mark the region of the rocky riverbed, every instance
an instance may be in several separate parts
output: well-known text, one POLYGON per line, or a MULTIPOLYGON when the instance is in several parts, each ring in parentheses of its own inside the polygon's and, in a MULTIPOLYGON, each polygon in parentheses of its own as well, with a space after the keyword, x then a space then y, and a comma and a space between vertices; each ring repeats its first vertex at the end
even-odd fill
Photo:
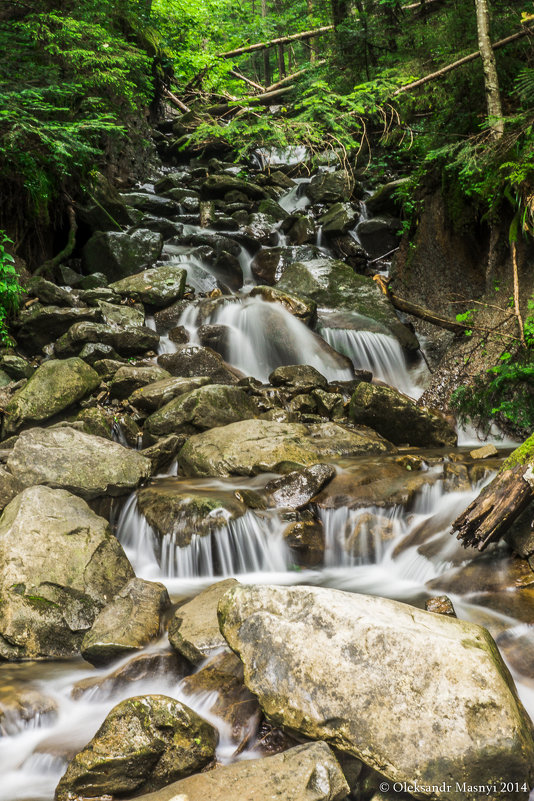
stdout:
POLYGON ((400 319, 372 276, 386 271, 398 224, 393 187, 380 187, 370 195, 339 165, 307 173, 306 163, 267 165, 261 169, 197 160, 163 168, 153 182, 83 208, 85 239, 80 255, 51 279, 33 278, 14 330, 18 346, 0 357, 2 425, 0 492, 0 801, 102 799, 266 801, 276 795, 286 801, 391 801, 395 799, 527 799, 534 784, 534 672, 534 538, 527 519, 516 524, 505 542, 474 558, 450 536, 450 524, 499 466, 504 450, 459 444, 454 420, 420 404, 426 372, 415 330, 400 319))

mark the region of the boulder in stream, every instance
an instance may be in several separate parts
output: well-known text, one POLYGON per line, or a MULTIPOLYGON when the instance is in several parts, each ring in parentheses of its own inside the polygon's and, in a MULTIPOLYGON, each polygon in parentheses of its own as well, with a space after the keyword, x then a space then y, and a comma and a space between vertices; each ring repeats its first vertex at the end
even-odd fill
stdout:
POLYGON ((311 180, 306 189, 306 193, 313 203, 335 203, 349 200, 352 194, 354 186, 354 182, 347 171, 342 170, 331 172, 318 172, 311 180))
POLYGON ((139 578, 133 578, 128 582, 105 608, 99 613, 90 630, 86 633, 82 642, 81 651, 83 658, 94 665, 101 666, 141 649, 160 635, 163 614, 170 607, 170 600, 164 584, 146 581, 139 578))
POLYGON ((197 345, 183 345, 175 353, 163 354, 158 357, 158 364, 174 376, 187 377, 193 377, 204 376, 219 384, 235 384, 241 376, 240 372, 226 363, 221 356, 210 348, 197 345))
POLYGON ((137 801, 213 801, 227 801, 231 797, 232 801, 271 801, 276 797, 288 801, 342 801, 348 797, 349 789, 342 770, 331 749, 324 743, 308 743, 290 749, 274 756, 259 759, 239 761, 196 775, 175 783, 155 793, 139 797, 137 801))
POLYGON ((285 473, 322 462, 329 457, 355 456, 365 453, 386 453, 394 450, 394 446, 370 429, 363 427, 351 429, 332 423, 307 425, 292 423, 282 423, 259 419, 243 421, 220 427, 190 437, 178 455, 179 465, 185 475, 199 477, 241 475, 256 475, 263 472, 274 472, 285 473))
POLYGON ((406 444, 416 447, 438 447, 455 446, 457 441, 456 431, 442 413, 417 404, 411 399, 390 387, 370 384, 362 382, 357 387, 351 399, 349 413, 352 420, 356 423, 369 426, 397 445, 406 444))
POLYGON ((48 360, 37 369, 24 387, 15 394, 5 410, 3 433, 4 437, 14 432, 25 425, 45 420, 66 409, 92 391, 100 384, 100 376, 80 358, 75 357, 63 360, 48 360))
POLYGON ((116 281, 121 278, 135 274, 152 266, 161 254, 163 243, 163 238, 161 234, 145 229, 139 229, 129 233, 112 231, 108 232, 96 232, 85 245, 82 252, 82 259, 85 272, 90 274, 97 272, 103 272, 109 280, 116 281))
MULTIPOLYGON (((479 786, 496 785, 485 798, 499 800, 501 783, 532 786, 534 775, 534 746, 531 724, 519 700, 512 680, 487 629, 454 618, 437 615, 391 600, 321 588, 246 587, 238 584, 219 601, 219 618, 222 634, 244 663, 245 681, 271 721, 309 738, 325 740, 356 757, 394 782, 419 783, 423 796, 453 801, 458 797, 456 782, 476 788, 461 793, 465 801, 480 801, 479 786)), ((525 799, 529 793, 513 790, 506 798, 525 799)))
POLYGON ((107 495, 117 496, 130 492, 151 474, 151 462, 135 451, 103 438, 86 434, 67 425, 47 429, 39 428, 28 429, 20 434, 8 458, 8 469, 24 486, 43 485, 54 488, 66 489, 86 499, 90 499, 107 495))
POLYGON ((336 469, 330 464, 317 464, 300 471, 296 471, 277 479, 271 480, 265 487, 265 491, 269 494, 271 502, 274 506, 296 509, 306 506, 310 501, 336 474, 336 469))
POLYGON ((127 398, 138 389, 171 378, 170 374, 157 365, 153 364, 151 365, 125 365, 121 367, 116 371, 110 384, 110 393, 112 397, 123 398, 127 398))
POLYGON ((128 795, 158 789, 200 770, 214 759, 218 733, 211 725, 182 703, 164 695, 146 695, 126 699, 113 708, 91 741, 70 762, 56 789, 55 801, 70 801, 74 798, 123 798, 128 795))
POLYGON ((187 275, 187 271, 177 264, 164 264, 157 267, 122 279, 109 285, 119 296, 138 300, 151 306, 164 307, 183 297, 187 275))
POLYGON ((295 295, 291 295, 273 287, 268 286, 258 285, 253 288, 250 293, 250 297, 254 297, 260 295, 264 300, 281 304, 284 308, 307 325, 311 325, 315 320, 317 307, 315 302, 305 298, 301 298, 295 295))
POLYGON ((80 322, 71 326, 67 332, 56 341, 54 348, 55 355, 61 358, 78 355, 88 343, 97 343, 111 346, 121 355, 134 355, 156 349, 159 342, 159 335, 148 327, 139 325, 133 326, 121 326, 90 322, 80 322))
POLYGON ((133 570, 116 538, 112 534, 106 520, 96 515, 83 500, 65 491, 41 486, 24 489, 6 508, 0 522, 0 657, 9 660, 55 658, 78 654, 84 633, 89 630, 97 614, 133 576, 133 570))

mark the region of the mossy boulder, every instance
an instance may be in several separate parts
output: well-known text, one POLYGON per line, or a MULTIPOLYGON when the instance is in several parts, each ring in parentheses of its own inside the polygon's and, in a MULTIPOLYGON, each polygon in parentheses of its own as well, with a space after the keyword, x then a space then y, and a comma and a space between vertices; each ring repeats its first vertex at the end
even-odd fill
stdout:
POLYGON ((55 796, 56 801, 70 801, 74 798, 91 798, 104 796, 113 799, 160 788, 200 770, 214 759, 218 733, 213 727, 185 705, 165 695, 145 695, 127 699, 113 708, 91 741, 73 758, 58 785, 55 796))
POLYGON ((252 297, 260 295, 264 300, 281 304, 285 309, 308 325, 312 325, 315 320, 316 316, 317 305, 314 301, 294 295, 292 295, 270 286, 258 285, 251 290, 250 295, 252 297))
POLYGON ((205 376, 199 376, 197 377, 172 377, 160 380, 135 390, 131 395, 129 399, 130 403, 136 408, 145 412, 153 412, 169 403, 174 398, 210 383, 210 379, 205 376))
POLYGON ((80 358, 75 357, 63 360, 50 360, 43 363, 33 374, 26 385, 13 396, 5 411, 3 430, 3 437, 7 436, 27 424, 43 421, 57 414, 83 398, 100 384, 100 376, 80 358))
POLYGON ((158 364, 174 376, 189 377, 206 376, 213 382, 220 384, 235 384, 241 376, 240 372, 226 363, 221 356, 210 348, 197 345, 182 345, 175 353, 163 354, 158 357, 158 364))
POLYGON ((104 273, 109 280, 114 281, 150 268, 160 256, 163 244, 163 237, 158 233, 143 229, 139 229, 131 233, 113 231, 109 232, 95 232, 84 247, 82 253, 82 260, 85 272, 90 274, 97 272, 104 273))
POLYGON ((80 322, 71 326, 67 332, 56 341, 54 348, 55 355, 62 358, 78 355, 88 343, 96 343, 110 346, 119 354, 127 356, 140 354, 157 348, 159 341, 159 335, 151 329, 145 326, 112 326, 104 323, 80 322))
POLYGON ((124 586, 134 575, 132 567, 105 519, 96 515, 83 500, 65 491, 37 485, 24 490, 7 506, 0 520, 0 657, 10 660, 56 658, 78 654, 83 636, 91 627, 97 614, 124 586))
POLYGON ((127 398, 138 389, 171 378, 170 374, 157 365, 151 364, 138 366, 134 365, 125 365, 117 370, 110 384, 110 393, 113 397, 122 398, 127 398))
POLYGON ((178 265, 165 264, 156 268, 150 269, 134 275, 129 276, 111 284, 110 287, 121 297, 133 298, 149 305, 159 307, 164 307, 183 297, 187 275, 187 271, 178 265))
POLYGON ((352 194, 354 186, 354 182, 347 171, 342 170, 331 172, 318 172, 312 179, 306 189, 306 193, 313 203, 335 203, 349 200, 352 194))

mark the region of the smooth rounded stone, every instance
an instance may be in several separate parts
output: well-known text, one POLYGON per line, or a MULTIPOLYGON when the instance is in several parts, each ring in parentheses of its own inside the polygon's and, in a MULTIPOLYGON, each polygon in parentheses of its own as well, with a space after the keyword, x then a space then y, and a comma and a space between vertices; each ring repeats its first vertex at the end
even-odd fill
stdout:
POLYGON ((129 305, 101 300, 98 300, 97 305, 101 312, 104 323, 110 326, 129 329, 144 327, 145 312, 141 302, 134 305, 129 305))
POLYGON ((307 505, 316 494, 330 481, 336 476, 336 470, 332 465, 324 464, 317 464, 300 471, 295 471, 277 479, 272 480, 266 484, 265 491, 269 496, 270 503, 278 507, 299 509, 307 505))
POLYGON ((282 274, 286 267, 295 262, 312 260, 322 256, 321 252, 317 246, 309 244, 305 245, 296 245, 281 247, 276 247, 265 249, 261 249, 254 257, 251 263, 251 270, 256 279, 269 285, 273 284, 281 278, 282 274))
POLYGON ((86 409, 81 410, 76 419, 76 423, 82 422, 82 429, 84 433, 110 440, 112 439, 113 425, 115 421, 115 413, 112 407, 93 406, 86 409))
POLYGON ((453 604, 450 598, 444 594, 440 596, 435 596, 430 598, 425 601, 425 611, 452 617, 457 617, 453 604))
POLYGON ((127 206, 132 207, 145 213, 159 217, 172 217, 179 213, 180 209, 179 204, 170 198, 164 197, 158 195, 139 192, 120 193, 121 198, 127 206))
POLYGON ((279 303, 288 311, 307 325, 312 325, 316 317, 316 311, 317 307, 314 301, 313 301, 283 292, 273 287, 258 285, 251 290, 250 294, 251 298, 259 295, 265 300, 271 302, 279 303))
POLYGON ((182 681, 180 688, 188 697, 205 697, 209 694, 213 699, 208 712, 224 722, 231 740, 238 746, 246 737, 247 743, 254 736, 260 723, 261 713, 257 700, 243 683, 243 664, 233 653, 225 651, 216 655, 202 668, 182 681))
POLYGON ((213 584, 190 601, 177 609, 169 625, 169 641, 174 649, 181 654, 194 665, 198 665, 215 652, 222 648, 228 650, 227 643, 220 631, 217 616, 218 603, 225 593, 238 584, 236 579, 230 578, 213 584))
POLYGON ((153 412, 163 407, 175 398, 210 383, 210 379, 205 376, 195 376, 187 378, 177 377, 170 377, 138 389, 133 392, 128 401, 136 408, 146 412, 153 412))
MULTIPOLYGON (((238 584, 220 600, 218 610, 221 631, 244 665, 244 679, 271 721, 309 738, 329 741, 383 774, 389 781, 439 785, 450 776, 449 788, 435 793, 423 790, 421 795, 456 801, 456 782, 472 785, 497 785, 486 797, 498 801, 501 782, 533 783, 534 749, 531 724, 518 699, 513 681, 488 631, 481 626, 424 611, 392 600, 321 588, 246 587, 238 584)), ((469 801, 480 801, 478 791, 467 791, 462 797, 469 801)), ((526 798, 525 793, 511 791, 510 799, 526 798)))
POLYGON ((108 280, 106 276, 102 273, 97 272, 83 277, 79 284, 80 289, 79 294, 80 300, 92 306, 95 298, 104 299, 113 302, 114 299, 112 291, 107 289, 108 280))
POLYGON ((320 520, 315 519, 313 520, 298 520, 291 523, 284 529, 283 536, 284 540, 289 548, 295 561, 299 566, 311 568, 319 566, 324 561, 325 539, 323 526, 320 520))
POLYGON ((23 485, 8 471, 2 466, 0 466, 0 512, 16 497, 16 495, 24 489, 23 485))
POLYGON ((100 376, 80 358, 75 357, 64 360, 49 360, 44 362, 33 374, 25 386, 14 395, 5 410, 3 429, 4 437, 16 431, 24 425, 45 420, 68 408, 94 390, 101 382, 100 376))
POLYGON ((279 222, 287 218, 289 213, 284 209, 273 199, 270 198, 259 201, 258 210, 261 214, 267 215, 279 222))
POLYGON ((244 390, 234 386, 212 384, 192 390, 175 398, 150 416, 145 423, 145 428, 151 435, 163 435, 171 433, 189 433, 196 430, 204 430, 255 417, 257 412, 256 404, 244 390))
POLYGON ((284 227, 287 229, 287 236, 290 242, 297 246, 315 242, 316 236, 316 226, 314 220, 306 214, 301 213, 288 218, 284 227))
POLYGON ((70 801, 74 798, 102 797, 121 798, 133 793, 149 792, 203 769, 214 759, 218 733, 211 725, 182 703, 164 695, 145 695, 126 699, 113 708, 93 738, 70 762, 56 789, 55 801, 70 801))
POLYGON ((45 305, 74 307, 79 305, 78 301, 74 294, 63 288, 40 276, 33 276, 25 287, 26 293, 31 297, 36 297, 39 301, 45 305))
POLYGON ((354 226, 359 215, 350 203, 334 203, 327 212, 320 217, 318 221, 321 226, 324 234, 339 234, 345 232, 354 226))
POLYGON ((72 325, 66 333, 55 342, 54 349, 56 356, 63 358, 78 355, 86 343, 99 343, 109 345, 122 355, 131 356, 157 349, 159 341, 159 335, 154 331, 146 326, 126 327, 113 326, 91 322, 83 322, 72 325))
POLYGON ((135 651, 139 651, 160 635, 163 615, 170 606, 170 600, 164 584, 146 581, 139 578, 132 578, 97 616, 91 628, 85 635, 82 642, 81 653, 85 660, 96 666, 106 665, 135 651))
POLYGON ((119 496, 132 491, 151 474, 151 462, 136 452, 114 442, 65 426, 47 429, 35 428, 24 431, 19 436, 8 458, 7 465, 12 474, 26 487, 40 484, 55 488, 66 489, 88 500, 105 495, 119 496))
POLYGON ((207 431, 190 437, 178 455, 178 461, 184 475, 198 477, 242 475, 256 475, 263 472, 274 472, 285 473, 322 462, 328 457, 332 458, 370 453, 386 453, 394 450, 394 446, 369 429, 363 427, 353 430, 331 423, 307 426, 295 423, 280 423, 257 419, 242 421, 207 431))
POLYGON ((399 237, 398 235, 402 225, 401 220, 391 217, 382 216, 363 220, 357 225, 357 234, 366 252, 370 258, 377 259, 388 254, 397 249, 399 242, 399 237))
POLYGON ((323 257, 312 260, 293 263, 284 270, 281 280, 276 284, 277 288, 286 292, 313 299, 321 309, 356 312, 363 317, 369 319, 371 328, 378 323, 385 327, 403 346, 411 350, 416 350, 420 347, 417 339, 407 326, 400 322, 391 303, 371 278, 357 274, 352 268, 341 261, 323 257))
POLYGON ((185 344, 189 342, 190 338, 189 332, 187 330, 184 325, 178 325, 168 331, 169 340, 177 344, 185 344))
POLYGON ((266 191, 256 184, 227 174, 216 174, 211 176, 201 184, 200 189, 201 198, 209 200, 216 198, 224 198, 230 191, 236 191, 244 195, 251 200, 257 200, 270 199, 269 195, 266 191))
POLYGON ((167 379, 171 378, 170 374, 157 365, 144 366, 124 365, 116 371, 110 384, 110 393, 112 397, 123 398, 127 398, 138 389, 167 379))
POLYGON ((349 788, 339 764, 330 748, 324 743, 311 743, 291 748, 277 755, 251 760, 244 760, 196 775, 175 783, 155 793, 138 797, 137 801, 213 801, 228 801, 230 792, 232 801, 273 801, 276 797, 288 801, 342 801, 348 797, 349 788))
POLYGON ((362 383, 356 389, 351 399, 349 410, 350 417, 356 423, 369 426, 397 445, 405 443, 416 447, 438 447, 455 446, 457 442, 457 435, 455 430, 441 413, 422 406, 417 405, 414 401, 391 387, 362 383))
POLYGON ((352 194, 354 186, 354 181, 346 170, 331 172, 320 172, 315 175, 305 189, 307 195, 313 203, 326 203, 330 204, 349 200, 352 194))
POLYGON ((91 237, 82 250, 82 262, 86 273, 103 272, 109 280, 114 281, 124 277, 138 273, 151 267, 161 254, 163 243, 163 238, 161 234, 146 229, 139 229, 130 233, 118 232, 97 232, 91 237))
POLYGON ((287 387, 291 389, 298 389, 299 393, 303 393, 308 392, 316 388, 326 389, 328 385, 327 379, 312 365, 286 365, 276 368, 269 376, 269 383, 275 386, 287 387))
MULTIPOLYGON (((54 699, 25 684, 12 683, 6 684, 0 689, 0 737, 7 737, 16 735, 29 726, 35 726, 50 725, 57 716, 58 706, 54 699)), ((234 657, 240 665, 242 664, 234 657)))
POLYGON ((135 683, 148 680, 153 682, 161 679, 178 683, 191 671, 191 665, 182 656, 173 650, 154 652, 142 653, 130 659, 124 664, 105 676, 91 676, 75 683, 71 691, 72 700, 78 700, 83 697, 89 695, 92 700, 104 700, 126 690, 133 695, 135 690, 135 683))
POLYGON ((201 345, 208 347, 222 354, 227 347, 231 330, 228 326, 217 324, 207 324, 199 327, 197 331, 198 339, 201 345))
POLYGON ((35 367, 26 359, 16 354, 6 353, 0 359, 0 369, 8 375, 12 380, 17 381, 24 379, 29 379, 35 370, 35 367))
POLYGON ((124 365, 125 361, 122 357, 117 355, 113 357, 98 358, 92 365, 96 372, 101 376, 102 380, 111 380, 118 369, 124 365))
POLYGON ((187 271, 178 265, 170 264, 164 264, 159 266, 125 278, 110 285, 113 290, 121 297, 130 297, 152 306, 164 307, 183 297, 185 290, 187 271))
POLYGON ((97 308, 68 308, 53 306, 43 306, 37 303, 28 308, 20 310, 13 324, 16 334, 17 342, 23 347, 33 353, 66 333, 73 324, 84 321, 100 322, 101 314, 97 308))
POLYGON ((174 376, 185 377, 193 377, 204 376, 209 378, 213 382, 219 384, 234 384, 243 376, 240 372, 226 363, 220 355, 211 349, 198 345, 186 345, 179 348, 176 352, 169 354, 163 354, 158 357, 158 364, 174 376))
POLYGON ((394 181, 388 182, 377 189, 370 197, 366 198, 366 206, 368 210, 374 214, 379 214, 384 213, 397 215, 402 207, 402 199, 397 194, 400 189, 410 183, 411 178, 401 178, 394 181))
POLYGON ((154 482, 138 491, 137 500, 139 510, 146 518, 148 523, 160 537, 172 535, 173 543, 178 547, 184 547, 190 544, 193 535, 205 536, 222 527, 226 526, 229 521, 240 517, 246 512, 247 506, 237 499, 235 494, 221 490, 211 491, 191 491, 184 487, 183 482, 173 477, 168 477, 154 482))
POLYGON ((5 508, 0 524, 0 657, 10 660, 56 658, 79 653, 81 642, 101 608, 113 598, 134 574, 121 546, 111 532, 106 520, 96 515, 83 500, 65 491, 37 485, 23 491, 5 508))
POLYGON ((146 214, 133 229, 139 228, 152 231, 162 235, 164 240, 179 236, 183 233, 183 225, 177 222, 173 222, 165 217, 159 217, 148 214, 146 214))

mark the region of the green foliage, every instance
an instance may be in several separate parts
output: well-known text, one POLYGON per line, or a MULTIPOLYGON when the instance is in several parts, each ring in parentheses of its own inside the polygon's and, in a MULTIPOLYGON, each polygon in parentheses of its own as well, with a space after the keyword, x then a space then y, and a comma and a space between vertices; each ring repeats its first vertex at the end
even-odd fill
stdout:
POLYGON ((22 289, 19 282, 19 277, 14 265, 15 261, 13 257, 7 250, 6 246, 14 243, 7 236, 5 232, 0 230, 0 341, 5 345, 11 344, 11 339, 8 332, 7 325, 9 316, 17 310, 19 306, 22 289))

